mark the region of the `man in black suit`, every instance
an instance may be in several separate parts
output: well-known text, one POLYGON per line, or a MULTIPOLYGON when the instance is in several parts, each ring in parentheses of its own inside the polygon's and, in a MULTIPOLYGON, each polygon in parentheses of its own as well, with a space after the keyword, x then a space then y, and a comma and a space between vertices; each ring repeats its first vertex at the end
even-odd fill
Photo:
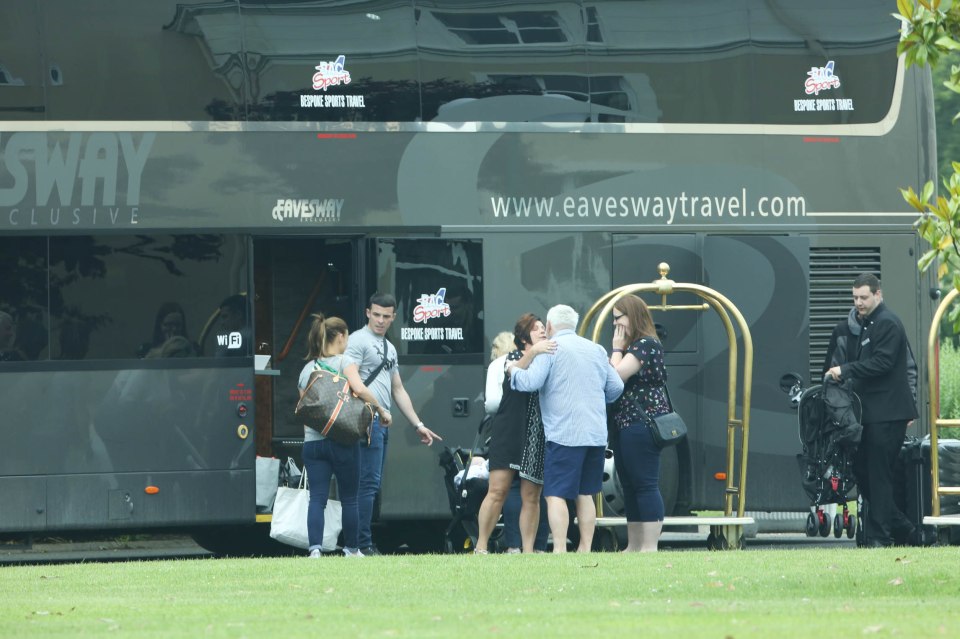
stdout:
POLYGON ((908 378, 908 343, 904 328, 898 317, 884 305, 878 278, 871 274, 861 274, 853 282, 854 302, 862 329, 855 353, 848 353, 848 362, 831 368, 826 372, 835 379, 851 378, 862 403, 863 434, 854 462, 859 488, 869 504, 865 529, 868 533, 868 546, 888 546, 892 544, 894 533, 905 527, 912 528, 907 533, 912 540, 923 542, 923 529, 915 529, 895 503, 893 468, 903 444, 907 426, 918 414, 908 378))

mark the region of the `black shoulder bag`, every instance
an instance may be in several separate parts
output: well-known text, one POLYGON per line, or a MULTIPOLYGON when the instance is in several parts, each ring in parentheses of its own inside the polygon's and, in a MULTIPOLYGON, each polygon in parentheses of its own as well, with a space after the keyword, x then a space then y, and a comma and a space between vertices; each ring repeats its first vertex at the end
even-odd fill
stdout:
POLYGON ((682 418, 674 411, 667 384, 662 385, 670 407, 670 412, 662 415, 650 418, 651 422, 650 428, 656 445, 661 449, 679 444, 687 434, 687 428, 682 418))

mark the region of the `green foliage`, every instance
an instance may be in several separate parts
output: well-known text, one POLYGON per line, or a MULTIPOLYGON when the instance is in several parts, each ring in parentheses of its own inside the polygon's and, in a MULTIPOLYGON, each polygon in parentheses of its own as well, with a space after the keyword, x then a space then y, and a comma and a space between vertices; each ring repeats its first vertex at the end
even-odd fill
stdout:
POLYGON ((29 638, 95 636, 150 638, 173 637, 445 637, 735 637, 739 639, 780 637, 953 636, 960 634, 960 610, 957 606, 956 548, 854 550, 841 548, 728 552, 687 551, 652 554, 395 556, 355 560, 335 557, 312 561, 305 558, 205 560, 3 567, 0 582, 0 636, 29 638))
MULTIPOLYGON (((920 236, 932 247, 919 258, 918 267, 924 271, 936 263, 938 279, 960 290, 960 163, 953 161, 949 164, 953 170, 942 177, 943 191, 935 196, 934 182, 928 182, 917 192, 911 187, 901 190, 904 199, 921 214, 915 225, 920 236)), ((952 54, 960 50, 960 3, 951 2, 942 4, 940 0, 897 0, 898 14, 893 15, 903 23, 901 40, 898 46, 898 53, 904 55, 906 65, 929 65, 935 69, 952 54)), ((960 66, 951 64, 949 77, 938 73, 939 84, 952 93, 960 93, 960 66)), ((955 331, 960 331, 960 305, 950 309, 949 317, 955 331)), ((946 167, 946 161, 941 161, 941 172, 946 167)))
MULTIPOLYGON (((946 419, 960 419, 960 348, 949 342, 941 342, 939 358, 940 372, 940 417, 946 419)), ((960 433, 960 429, 950 429, 941 429, 940 436, 944 438, 957 438, 960 433)))

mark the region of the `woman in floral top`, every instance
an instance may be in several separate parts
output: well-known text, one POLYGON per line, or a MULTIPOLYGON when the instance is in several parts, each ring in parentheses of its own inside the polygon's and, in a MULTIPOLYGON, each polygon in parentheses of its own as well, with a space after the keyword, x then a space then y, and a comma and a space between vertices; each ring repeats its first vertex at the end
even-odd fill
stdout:
POLYGON ((627 552, 656 552, 664 516, 664 505, 658 482, 661 451, 654 441, 651 431, 652 417, 671 412, 664 388, 667 376, 664 364, 662 346, 657 338, 654 324, 647 305, 638 296, 628 295, 618 300, 613 309, 614 331, 610 361, 625 384, 624 392, 614 405, 611 417, 611 447, 614 452, 616 471, 623 488, 628 532, 627 552))

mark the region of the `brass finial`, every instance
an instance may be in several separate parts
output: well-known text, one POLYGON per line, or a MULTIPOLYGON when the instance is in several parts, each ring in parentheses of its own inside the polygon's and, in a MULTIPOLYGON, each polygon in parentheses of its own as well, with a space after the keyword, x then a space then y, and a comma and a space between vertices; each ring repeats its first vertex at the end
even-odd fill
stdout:
POLYGON ((667 279, 667 275, 669 274, 670 270, 669 264, 665 262, 658 263, 658 270, 662 279, 667 279))

